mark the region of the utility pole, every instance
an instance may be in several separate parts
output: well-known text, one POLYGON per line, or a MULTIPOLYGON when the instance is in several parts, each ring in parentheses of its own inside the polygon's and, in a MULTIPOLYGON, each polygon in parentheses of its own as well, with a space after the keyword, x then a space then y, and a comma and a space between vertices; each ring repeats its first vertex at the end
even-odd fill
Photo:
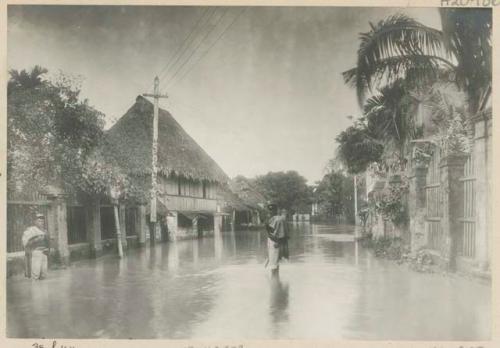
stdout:
POLYGON ((357 225, 358 217, 358 210, 357 193, 357 177, 358 176, 354 175, 354 200, 355 218, 355 225, 357 225))
POLYGON ((152 94, 147 93, 142 95, 149 97, 154 97, 154 107, 153 130, 152 153, 152 169, 151 176, 152 186, 151 193, 150 216, 150 220, 152 231, 150 237, 150 245, 154 247, 155 243, 157 222, 157 178, 158 138, 158 110, 159 98, 167 98, 167 95, 160 95, 159 86, 159 79, 157 75, 154 80, 154 93, 152 94))

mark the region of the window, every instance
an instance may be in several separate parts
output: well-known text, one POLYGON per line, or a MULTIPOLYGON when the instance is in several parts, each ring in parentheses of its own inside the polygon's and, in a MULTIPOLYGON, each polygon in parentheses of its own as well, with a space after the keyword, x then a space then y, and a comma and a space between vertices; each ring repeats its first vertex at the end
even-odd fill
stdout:
POLYGON ((180 176, 177 180, 178 186, 178 195, 180 196, 182 195, 181 190, 181 180, 180 176))
POLYGON ((207 198, 207 183, 208 182, 204 181, 202 183, 202 192, 203 198, 207 198))

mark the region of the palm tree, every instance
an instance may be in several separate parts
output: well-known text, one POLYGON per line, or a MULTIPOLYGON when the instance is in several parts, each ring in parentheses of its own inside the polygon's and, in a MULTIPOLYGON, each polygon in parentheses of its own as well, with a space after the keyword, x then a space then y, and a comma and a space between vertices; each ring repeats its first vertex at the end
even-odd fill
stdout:
POLYGON ((337 158, 347 165, 351 172, 363 172, 371 162, 383 162, 385 167, 400 170, 402 165, 406 147, 409 141, 419 137, 421 128, 416 125, 413 118, 417 105, 416 101, 409 91, 404 81, 400 79, 380 89, 378 94, 366 100, 363 107, 363 115, 354 125, 343 132, 336 139, 339 144, 337 158))
POLYGON ((373 96, 366 100, 363 107, 363 119, 369 132, 375 138, 384 142, 386 148, 385 151, 398 152, 402 155, 405 145, 411 140, 419 136, 419 130, 412 116, 415 112, 417 106, 414 98, 410 93, 404 81, 400 79, 393 83, 383 87, 379 90, 379 94, 373 96))
POLYGON ((346 82, 356 88, 359 102, 362 106, 366 93, 374 87, 391 83, 403 77, 409 86, 429 86, 429 83, 446 79, 454 82, 460 90, 467 93, 469 114, 474 115, 485 110, 491 95, 491 59, 492 45, 491 41, 492 15, 490 9, 451 9, 445 8, 440 10, 442 30, 430 28, 413 19, 401 14, 391 16, 375 25, 370 23, 371 31, 360 34, 360 42, 356 67, 343 73, 346 82))
POLYGON ((9 70, 10 78, 8 82, 8 93, 10 94, 15 88, 19 88, 28 89, 37 87, 42 85, 43 79, 40 77, 48 72, 48 70, 40 66, 36 65, 29 72, 24 69, 20 71, 12 69, 13 70, 9 70))

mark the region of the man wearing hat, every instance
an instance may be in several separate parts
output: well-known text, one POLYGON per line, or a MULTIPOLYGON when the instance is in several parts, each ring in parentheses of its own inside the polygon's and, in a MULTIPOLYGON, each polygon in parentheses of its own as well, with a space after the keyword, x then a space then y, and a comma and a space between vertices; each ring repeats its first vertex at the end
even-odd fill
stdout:
POLYGON ((36 280, 45 278, 47 274, 47 266, 48 262, 47 257, 49 253, 49 242, 48 237, 44 229, 45 223, 45 218, 43 214, 36 214, 35 222, 34 225, 25 230, 22 237, 22 243, 25 250, 25 276, 36 280))
POLYGON ((288 258, 288 230, 286 222, 286 211, 283 209, 281 215, 278 214, 278 208, 276 204, 269 204, 268 207, 271 217, 266 225, 266 227, 268 238, 268 265, 271 270, 271 274, 274 276, 278 275, 279 271, 279 262, 281 258, 288 258))

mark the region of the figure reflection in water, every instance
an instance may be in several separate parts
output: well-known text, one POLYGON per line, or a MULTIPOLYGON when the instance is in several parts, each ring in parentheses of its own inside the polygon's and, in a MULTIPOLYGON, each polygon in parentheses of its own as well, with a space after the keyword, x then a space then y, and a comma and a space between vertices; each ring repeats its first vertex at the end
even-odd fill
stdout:
POLYGON ((288 321, 289 288, 288 284, 284 283, 280 280, 279 274, 273 274, 270 279, 270 306, 269 308, 271 321, 273 326, 274 335, 277 337, 279 336, 279 332, 280 324, 285 323, 288 321))

